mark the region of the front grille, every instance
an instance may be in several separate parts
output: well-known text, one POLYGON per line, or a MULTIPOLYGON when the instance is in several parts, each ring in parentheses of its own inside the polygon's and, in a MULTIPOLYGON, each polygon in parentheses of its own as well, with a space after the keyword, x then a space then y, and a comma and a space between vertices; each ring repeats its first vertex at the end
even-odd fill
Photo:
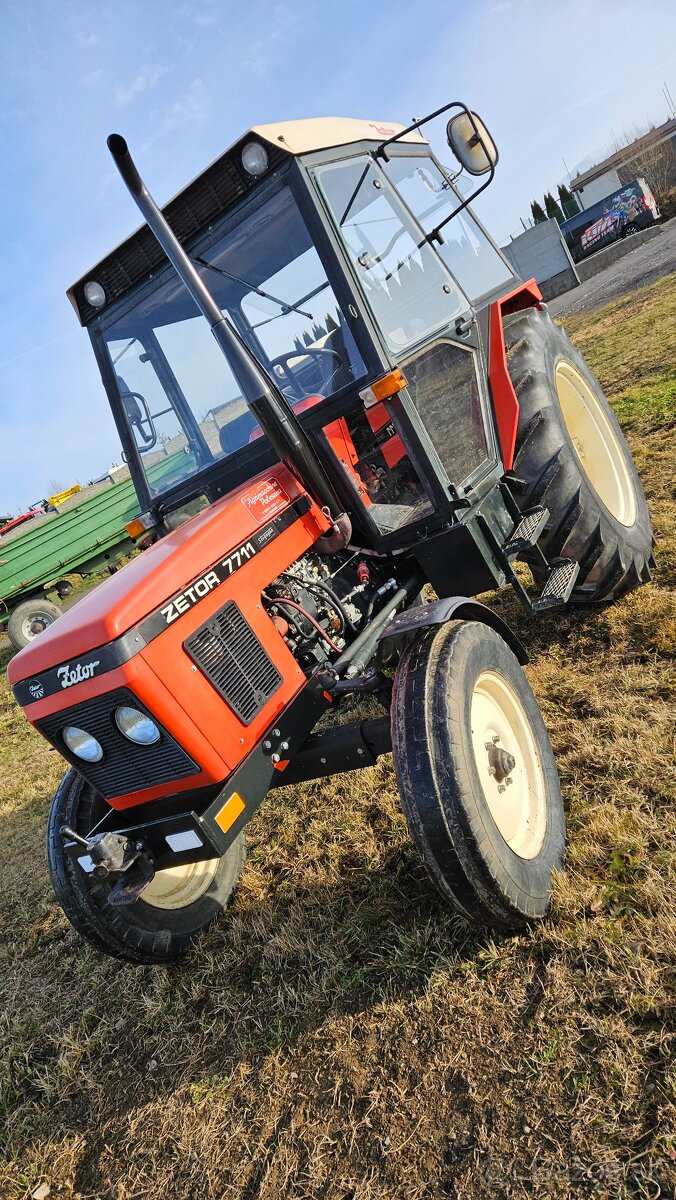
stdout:
POLYGON ((132 692, 126 689, 120 689, 61 711, 36 722, 36 727, 82 775, 86 777, 102 796, 111 798, 185 778, 199 772, 199 768, 161 726, 155 717, 143 706, 132 692), (114 721, 114 711, 121 705, 129 705, 148 715, 161 730, 160 741, 152 746, 137 746, 120 733, 114 721), (97 739, 103 748, 104 758, 98 763, 86 763, 70 753, 62 739, 62 730, 69 724, 83 729, 97 739))
POLYGON ((192 635, 183 645, 187 653, 242 722, 248 726, 282 684, 282 677, 242 614, 234 601, 229 601, 226 605, 192 635))

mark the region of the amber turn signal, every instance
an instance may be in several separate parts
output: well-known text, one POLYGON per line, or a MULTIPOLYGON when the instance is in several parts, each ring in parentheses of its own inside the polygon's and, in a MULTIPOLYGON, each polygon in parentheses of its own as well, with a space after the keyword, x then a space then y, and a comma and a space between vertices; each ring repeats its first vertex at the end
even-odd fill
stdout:
POLYGON ((396 368, 375 381, 368 387, 360 391, 359 395, 366 407, 379 403, 399 392, 407 386, 407 380, 400 368, 396 368))

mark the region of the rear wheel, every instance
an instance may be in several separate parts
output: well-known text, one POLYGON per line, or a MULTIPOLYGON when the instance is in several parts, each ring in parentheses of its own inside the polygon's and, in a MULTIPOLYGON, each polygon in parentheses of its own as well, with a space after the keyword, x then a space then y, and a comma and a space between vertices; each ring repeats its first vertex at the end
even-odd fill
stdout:
POLYGON ((17 649, 21 649, 31 642, 61 615, 62 611, 56 604, 44 598, 36 597, 19 604, 10 614, 7 625, 7 635, 13 646, 17 649))
POLYGON ((549 739, 533 692, 513 653, 494 631, 479 623, 467 622, 424 631, 407 647, 395 676, 392 709, 392 735, 395 772, 409 830, 428 874, 444 897, 466 917, 476 923, 512 929, 545 914, 550 900, 553 871, 562 865, 565 841, 565 824, 558 776, 549 739))
POLYGON ((106 902, 112 885, 107 881, 86 873, 78 862, 65 854, 60 828, 65 824, 86 837, 110 809, 74 769, 66 773, 53 800, 48 822, 47 853, 50 875, 56 895, 66 915, 76 929, 100 951, 134 963, 160 963, 172 960, 187 953, 198 936, 220 916, 232 897, 244 862, 245 846, 243 832, 224 857, 159 871, 133 905, 114 907, 106 902))
POLYGON ((582 602, 611 600, 650 578, 652 555, 652 531, 645 497, 624 436, 599 383, 563 329, 555 325, 544 311, 531 308, 505 318, 505 338, 509 369, 519 401, 520 412, 513 469, 507 477, 522 510, 543 503, 551 515, 539 543, 547 558, 567 557, 580 563, 580 570, 571 600, 582 602))

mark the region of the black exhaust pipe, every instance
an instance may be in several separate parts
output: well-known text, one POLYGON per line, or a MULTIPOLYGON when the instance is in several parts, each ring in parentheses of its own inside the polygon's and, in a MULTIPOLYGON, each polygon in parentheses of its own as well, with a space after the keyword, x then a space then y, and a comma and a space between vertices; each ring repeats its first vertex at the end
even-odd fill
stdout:
POLYGON ((350 521, 344 513, 330 482, 304 430, 287 404, 279 388, 262 369, 246 344, 222 313, 212 294, 178 240, 142 180, 123 137, 112 133, 107 140, 108 147, 123 180, 151 230, 208 323, 217 342, 227 360, 248 405, 279 457, 325 510, 334 524, 334 532, 321 540, 330 543, 324 548, 333 550, 346 545, 351 534, 350 521))

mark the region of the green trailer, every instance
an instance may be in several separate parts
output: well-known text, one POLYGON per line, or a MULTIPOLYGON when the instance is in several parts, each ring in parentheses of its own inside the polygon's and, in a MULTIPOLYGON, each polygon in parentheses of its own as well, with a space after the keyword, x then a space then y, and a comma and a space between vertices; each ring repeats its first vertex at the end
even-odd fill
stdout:
POLYGON ((10 641, 17 648, 24 646, 60 615, 59 603, 72 591, 72 583, 65 577, 72 574, 87 576, 107 567, 113 569, 117 561, 131 551, 133 543, 124 525, 139 514, 139 506, 132 482, 127 480, 108 485, 65 511, 40 519, 8 541, 0 540, 0 627, 5 626, 10 641))

